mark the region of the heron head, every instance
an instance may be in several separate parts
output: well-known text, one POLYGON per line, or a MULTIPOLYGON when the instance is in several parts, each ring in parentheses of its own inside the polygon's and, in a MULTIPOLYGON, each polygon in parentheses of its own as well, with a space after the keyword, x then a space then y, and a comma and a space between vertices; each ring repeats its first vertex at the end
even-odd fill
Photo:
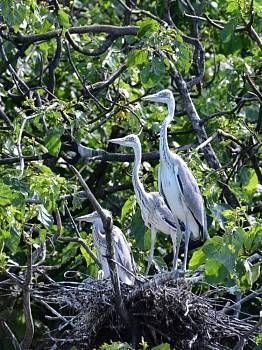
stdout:
POLYGON ((129 147, 133 147, 137 145, 140 142, 138 136, 134 134, 131 134, 121 138, 111 139, 107 142, 109 142, 125 146, 129 147))
POLYGON ((148 95, 142 98, 142 100, 156 102, 164 103, 169 104, 174 98, 172 93, 171 90, 167 89, 164 89, 154 94, 148 95))
MULTIPOLYGON (((85 221, 93 224, 101 222, 102 225, 102 222, 100 215, 97 212, 97 211, 92 212, 92 213, 77 217, 76 220, 80 222, 85 221)), ((107 216, 111 216, 111 212, 106 209, 103 209, 104 212, 107 216)))

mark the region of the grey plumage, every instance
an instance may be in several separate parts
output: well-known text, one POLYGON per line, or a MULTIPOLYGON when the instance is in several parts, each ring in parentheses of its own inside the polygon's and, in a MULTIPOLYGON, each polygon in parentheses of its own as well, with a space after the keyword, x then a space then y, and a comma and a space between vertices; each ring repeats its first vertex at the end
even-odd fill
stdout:
MULTIPOLYGON (((136 267, 131 250, 126 238, 122 232, 117 226, 113 225, 112 232, 112 243, 114 251, 115 259, 120 280, 125 283, 129 285, 133 285, 135 279, 134 277, 136 273, 136 267)), ((106 238, 104 230, 102 221, 98 213, 96 211, 92 213, 75 218, 79 221, 91 222, 93 225, 92 231, 94 244, 97 251, 97 255, 98 259, 102 266, 103 278, 107 278, 110 277, 110 272, 109 267, 106 256, 107 256, 107 251, 106 238)), ((107 210, 103 209, 106 213, 106 210, 110 216, 110 214, 107 210)))
MULTIPOLYGON (((188 250, 188 244, 190 236, 193 240, 206 239, 209 237, 207 229, 207 225, 206 216, 203 199, 195 178, 181 157, 171 152, 168 146, 167 137, 167 129, 172 120, 173 120, 175 108, 175 101, 172 92, 169 90, 163 90, 157 93, 142 98, 145 100, 167 104, 168 108, 168 114, 161 126, 160 135, 160 158, 159 181, 159 191, 164 198, 168 206, 176 217, 185 224, 185 255, 183 268, 186 269, 187 256, 188 250)), ((182 232, 178 227, 178 247, 180 244, 182 232)))
POLYGON ((151 192, 147 193, 144 188, 144 187, 139 178, 139 170, 141 163, 141 146, 139 138, 135 135, 132 134, 125 137, 111 140, 108 141, 133 148, 135 155, 135 159, 132 180, 137 200, 140 207, 143 220, 145 224, 151 231, 151 244, 146 273, 148 272, 153 259, 154 246, 157 230, 165 234, 170 235, 173 243, 174 259, 173 263, 175 269, 177 264, 176 241, 176 234, 178 222, 167 206, 164 200, 158 192, 151 192))

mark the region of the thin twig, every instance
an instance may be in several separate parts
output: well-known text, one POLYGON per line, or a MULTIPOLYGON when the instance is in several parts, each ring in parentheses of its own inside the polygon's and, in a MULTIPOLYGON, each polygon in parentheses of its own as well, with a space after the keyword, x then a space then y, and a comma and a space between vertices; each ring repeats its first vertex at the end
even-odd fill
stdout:
POLYGON ((22 350, 22 349, 15 335, 12 331, 11 329, 6 322, 7 321, 1 320, 0 321, 0 325, 6 334, 11 340, 11 342, 15 350, 22 350))

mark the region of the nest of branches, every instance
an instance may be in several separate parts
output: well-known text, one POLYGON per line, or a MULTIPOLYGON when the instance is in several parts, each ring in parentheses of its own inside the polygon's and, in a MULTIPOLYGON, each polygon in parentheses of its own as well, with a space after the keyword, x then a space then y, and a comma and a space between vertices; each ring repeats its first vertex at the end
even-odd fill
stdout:
POLYGON ((89 278, 81 283, 63 283, 45 286, 34 291, 34 297, 39 298, 51 308, 56 308, 58 323, 56 329, 44 342, 42 348, 63 349, 70 348, 73 344, 79 349, 91 349, 111 340, 117 340, 131 342, 137 346, 143 337, 150 347, 166 342, 176 349, 233 349, 239 343, 244 344, 253 343, 254 324, 249 321, 237 318, 224 312, 225 299, 219 299, 220 289, 208 288, 203 292, 189 279, 183 279, 171 280, 167 278, 161 281, 156 278, 134 287, 122 285, 121 290, 125 306, 131 323, 126 324, 117 312, 113 288, 109 280, 96 280, 89 278))

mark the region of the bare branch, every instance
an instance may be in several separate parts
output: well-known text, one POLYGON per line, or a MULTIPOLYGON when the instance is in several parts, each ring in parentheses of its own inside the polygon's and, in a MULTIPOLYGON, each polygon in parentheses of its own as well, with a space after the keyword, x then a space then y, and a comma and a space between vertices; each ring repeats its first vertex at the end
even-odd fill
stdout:
POLYGON ((28 245, 27 270, 23 287, 23 305, 26 324, 26 328, 24 337, 21 343, 21 348, 26 350, 30 348, 33 339, 34 333, 34 324, 32 316, 31 305, 31 289, 30 291, 32 280, 32 246, 30 242, 29 241, 28 245))
MULTIPOLYGON (((121 36, 128 35, 136 35, 137 31, 138 31, 139 27, 135 26, 122 26, 124 27, 109 25, 102 25, 94 24, 96 25, 91 25, 79 27, 72 27, 67 30, 71 34, 75 34, 98 33, 105 33, 113 35, 121 36)), ((37 34, 24 35, 20 33, 16 35, 10 35, 6 36, 6 39, 13 41, 16 43, 29 44, 45 41, 58 37, 62 34, 60 29, 58 30, 50 31, 45 33, 37 34)))
POLYGON ((9 127, 13 127, 12 123, 8 116, 6 114, 1 106, 0 107, 0 118, 1 118, 7 123, 9 127))
POLYGON ((22 350, 18 341, 16 337, 9 326, 8 325, 4 320, 0 320, 0 325, 6 334, 11 340, 13 346, 15 350, 22 350))
POLYGON ((82 47, 75 42, 71 35, 69 31, 66 32, 66 37, 68 40, 71 46, 77 51, 85 55, 90 56, 96 56, 100 55, 106 51, 119 36, 114 35, 110 34, 108 36, 102 43, 98 48, 92 50, 84 47, 82 47))

